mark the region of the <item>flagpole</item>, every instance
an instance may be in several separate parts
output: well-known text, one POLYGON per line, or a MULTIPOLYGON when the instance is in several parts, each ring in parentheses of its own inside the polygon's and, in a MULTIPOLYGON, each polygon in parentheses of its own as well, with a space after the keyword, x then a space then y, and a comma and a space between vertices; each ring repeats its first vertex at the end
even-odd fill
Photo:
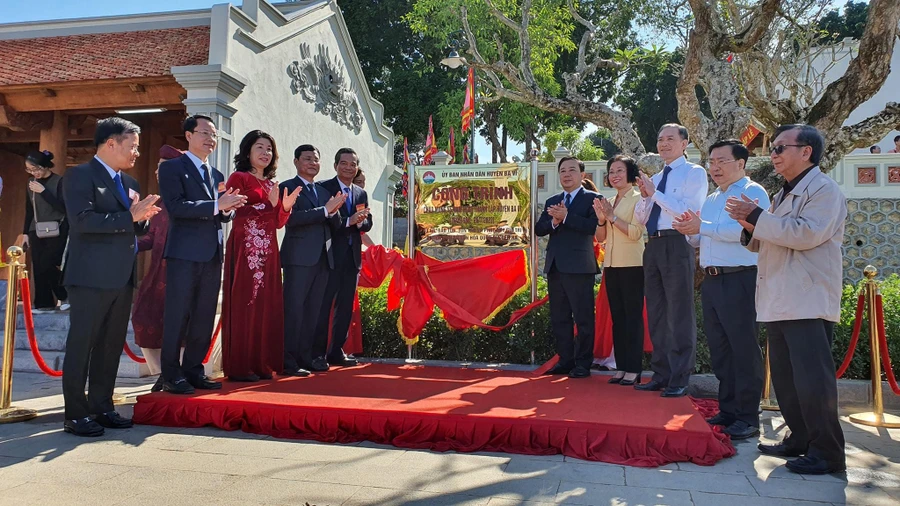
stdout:
POLYGON ((476 109, 477 102, 476 101, 476 95, 477 81, 473 72, 472 97, 472 116, 470 132, 471 132, 470 139, 470 163, 475 164, 475 119, 477 114, 476 109))

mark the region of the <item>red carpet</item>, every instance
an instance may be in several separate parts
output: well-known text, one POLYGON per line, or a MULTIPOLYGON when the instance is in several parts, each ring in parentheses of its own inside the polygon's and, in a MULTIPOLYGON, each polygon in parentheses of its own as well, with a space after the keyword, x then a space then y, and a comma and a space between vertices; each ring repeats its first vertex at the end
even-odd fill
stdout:
POLYGON ((399 447, 463 452, 486 451, 541 455, 562 454, 583 459, 635 466, 650 467, 686 461, 708 466, 736 453, 725 435, 712 431, 689 398, 661 399, 658 394, 605 383, 608 376, 596 375, 589 379, 576 380, 555 376, 536 376, 529 372, 520 372, 367 364, 303 378, 288 378, 249 384, 225 382, 222 390, 185 396, 157 393, 140 396, 135 407, 134 422, 144 424, 187 427, 211 426, 281 437, 345 443, 367 440, 399 447))

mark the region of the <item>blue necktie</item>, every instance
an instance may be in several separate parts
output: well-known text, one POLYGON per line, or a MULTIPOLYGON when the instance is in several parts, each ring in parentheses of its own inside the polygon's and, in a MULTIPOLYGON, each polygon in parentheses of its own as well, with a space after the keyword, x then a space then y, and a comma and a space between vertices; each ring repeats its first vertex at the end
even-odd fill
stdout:
POLYGON ((210 180, 210 176, 208 168, 206 164, 201 164, 200 168, 202 172, 204 184, 206 185, 209 195, 212 197, 214 193, 212 187, 210 180))
MULTIPOLYGON (((647 222, 647 231, 649 236, 654 235, 658 230, 658 222, 661 212, 661 208, 658 204, 654 203, 647 222)), ((662 177, 656 191, 665 194, 666 185, 668 176, 671 171, 671 166, 665 166, 662 177)))
MULTIPOLYGON (((121 180, 121 176, 117 172, 113 179, 117 187, 119 192, 123 199, 126 203, 126 208, 130 209, 132 203, 130 198, 128 198, 128 195, 121 180)), ((138 251, 138 247, 137 245, 138 241, 135 235, 134 242, 134 254, 136 255, 138 251)))
POLYGON ((125 201, 127 210, 131 208, 131 199, 129 199, 128 195, 124 187, 119 173, 116 173, 113 179, 123 200, 125 201))
POLYGON ((343 190, 347 197, 345 203, 348 216, 350 216, 353 214, 352 207, 352 196, 350 190, 350 188, 345 187, 343 190))
POLYGON ((565 206, 567 209, 570 205, 571 201, 571 194, 567 193, 565 197, 565 206))

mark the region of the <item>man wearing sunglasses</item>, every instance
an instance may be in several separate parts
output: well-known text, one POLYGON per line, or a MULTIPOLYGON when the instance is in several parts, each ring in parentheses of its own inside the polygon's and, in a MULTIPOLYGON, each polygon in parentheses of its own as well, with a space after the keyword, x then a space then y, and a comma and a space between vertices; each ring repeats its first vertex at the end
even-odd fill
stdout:
POLYGON ((808 125, 785 125, 777 128, 771 150, 771 158, 776 171, 785 178, 784 186, 775 196, 768 210, 761 209, 748 195, 729 199, 725 210, 743 226, 742 241, 750 250, 759 252, 756 303, 758 321, 765 323, 768 335, 773 383, 780 407, 791 434, 780 443, 772 445, 759 444, 761 453, 783 457, 800 457, 785 464, 789 470, 801 474, 822 474, 842 472, 846 469, 843 433, 838 419, 835 368, 831 352, 834 327, 839 320, 842 289, 842 243, 847 212, 846 199, 834 180, 821 172, 818 165, 824 150, 824 139, 818 130, 808 125))

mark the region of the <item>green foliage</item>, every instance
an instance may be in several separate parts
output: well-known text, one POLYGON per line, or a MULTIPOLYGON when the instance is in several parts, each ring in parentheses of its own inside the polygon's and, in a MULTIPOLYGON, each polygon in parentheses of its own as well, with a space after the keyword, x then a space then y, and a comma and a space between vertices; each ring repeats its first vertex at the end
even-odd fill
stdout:
POLYGON ((855 39, 860 39, 864 31, 868 15, 868 2, 857 2, 849 1, 844 7, 843 14, 836 10, 832 10, 829 12, 817 22, 818 27, 825 35, 826 42, 836 42, 848 37, 855 39))
POLYGON ((656 152, 656 140, 659 127, 665 123, 678 121, 676 90, 678 76, 685 55, 680 51, 668 53, 657 50, 644 53, 639 63, 629 66, 622 80, 620 89, 614 100, 618 106, 631 111, 636 130, 646 150, 656 152))
MULTIPOLYGON (((550 336, 549 306, 545 304, 532 312, 506 331, 496 332, 480 329, 461 331, 451 330, 436 313, 424 328, 417 348, 418 357, 423 359, 530 364, 532 350, 536 364, 541 364, 555 353, 550 336)), ((360 291, 364 348, 364 357, 401 358, 406 357, 406 348, 397 329, 398 311, 386 312, 386 282, 380 289, 360 291)), ((894 274, 879 284, 883 296, 887 338, 895 375, 900 375, 900 276, 894 274)), ((836 326, 832 351, 836 368, 843 362, 851 338, 859 288, 847 285, 843 290, 841 322, 836 326)), ((864 320, 858 346, 844 379, 870 379, 870 348, 867 331, 868 321, 864 320)), ((703 329, 699 291, 694 295, 698 326, 696 373, 712 373, 708 344, 703 329)), ((514 298, 490 323, 496 325, 505 324, 513 311, 530 303, 530 294, 526 291, 514 298)), ((546 281, 539 277, 538 290, 540 298, 546 294, 546 281)), ((760 325, 760 344, 765 345, 765 326, 760 325)), ((649 354, 644 355, 644 369, 649 370, 649 354)))
POLYGON ((540 161, 547 162, 551 162, 554 160, 552 152, 561 146, 565 147, 572 155, 583 161, 591 161, 604 159, 604 150, 592 142, 581 137, 581 132, 573 127, 566 127, 561 129, 547 132, 543 142, 544 150, 540 156, 540 161))

